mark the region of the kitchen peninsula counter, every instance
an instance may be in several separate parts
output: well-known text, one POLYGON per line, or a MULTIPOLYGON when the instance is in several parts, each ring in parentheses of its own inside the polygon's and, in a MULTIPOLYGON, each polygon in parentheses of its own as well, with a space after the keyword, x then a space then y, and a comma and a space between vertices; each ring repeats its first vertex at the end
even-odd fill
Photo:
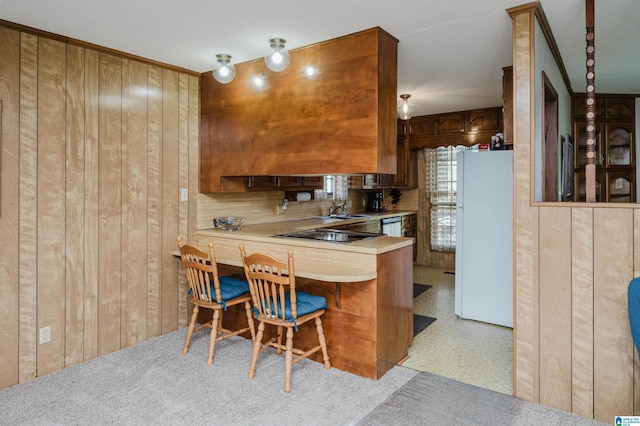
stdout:
MULTIPOLYGON (((242 273, 239 244, 244 244, 248 253, 263 252, 286 260, 287 250, 292 249, 294 257, 297 288, 308 293, 325 296, 328 306, 323 321, 332 366, 367 378, 377 379, 408 355, 408 347, 413 337, 413 238, 380 236, 353 242, 330 242, 273 236, 279 234, 358 222, 358 220, 340 220, 316 217, 242 226, 239 230, 206 229, 198 231, 198 245, 205 249, 209 241, 213 242, 221 274, 242 273)), ((317 341, 314 327, 301 327, 295 338, 302 347, 312 347, 317 341)), ((243 311, 234 312, 230 311, 225 314, 225 321, 247 321, 243 311)))
POLYGON ((238 246, 242 242, 250 253, 256 251, 266 252, 276 257, 286 258, 288 249, 293 249, 297 276, 328 281, 350 282, 376 278, 376 269, 375 256, 413 245, 413 238, 405 238, 381 236, 350 243, 338 242, 329 242, 298 238, 276 237, 274 235, 319 228, 329 228, 333 225, 357 222, 359 220, 348 220, 313 218, 241 226, 240 230, 228 231, 216 228, 198 231, 198 244, 204 248, 209 241, 213 241, 218 262, 229 265, 242 266, 238 246))

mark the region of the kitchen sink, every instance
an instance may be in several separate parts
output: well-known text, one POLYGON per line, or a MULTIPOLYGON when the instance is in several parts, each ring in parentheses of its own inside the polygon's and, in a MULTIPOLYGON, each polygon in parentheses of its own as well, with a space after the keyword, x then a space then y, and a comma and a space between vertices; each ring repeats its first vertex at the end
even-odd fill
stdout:
POLYGON ((319 216, 317 217, 324 219, 337 219, 344 220, 353 219, 368 218, 372 216, 368 214, 348 213, 346 214, 335 214, 331 215, 319 216))

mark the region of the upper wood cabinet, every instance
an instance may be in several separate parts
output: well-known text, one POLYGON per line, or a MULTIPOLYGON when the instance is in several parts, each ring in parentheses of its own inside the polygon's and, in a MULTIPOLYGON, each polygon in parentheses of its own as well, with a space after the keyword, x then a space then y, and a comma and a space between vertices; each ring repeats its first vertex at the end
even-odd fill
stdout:
POLYGON ((270 73, 262 59, 236 64, 236 78, 228 84, 221 84, 213 79, 211 72, 201 73, 200 182, 200 191, 204 193, 240 190, 232 183, 242 176, 270 176, 319 174, 394 173, 396 166, 397 39, 378 27, 368 30, 290 51, 290 64, 284 72, 270 73), (311 77, 299 71, 310 63, 320 72, 311 77), (253 86, 253 76, 263 74, 267 84, 260 88, 253 86))
POLYGON ((469 146, 479 143, 490 143, 492 135, 503 131, 502 114, 502 107, 490 108, 416 117, 411 118, 407 125, 410 150, 424 147, 435 148, 439 146, 456 145, 464 145, 469 146))
POLYGON ((407 137, 399 136, 397 146, 397 166, 396 173, 393 177, 392 186, 397 187, 414 188, 418 186, 417 179, 417 150, 410 150, 409 145, 409 140, 407 137))
POLYGON ((513 66, 503 67, 503 77, 502 81, 503 95, 503 128, 504 142, 506 146, 513 146, 513 134, 514 130, 513 125, 513 66))
POLYGON ((436 117, 436 135, 441 135, 458 134, 466 132, 465 121, 465 112, 458 112, 456 113, 441 114, 436 117))
POLYGON ((245 178, 247 189, 252 190, 286 189, 321 189, 324 185, 324 180, 323 176, 304 177, 302 176, 250 176, 245 178))
MULTIPOLYGON (((596 121, 608 120, 629 121, 635 121, 635 96, 629 96, 627 97, 618 95, 596 95, 596 121)), ((576 120, 585 120, 586 111, 586 96, 582 94, 575 94, 573 100, 573 115, 576 120)))
POLYGON ((432 115, 420 116, 414 117, 409 120, 398 120, 398 136, 408 136, 412 134, 417 135, 425 136, 436 135, 436 116, 432 115))

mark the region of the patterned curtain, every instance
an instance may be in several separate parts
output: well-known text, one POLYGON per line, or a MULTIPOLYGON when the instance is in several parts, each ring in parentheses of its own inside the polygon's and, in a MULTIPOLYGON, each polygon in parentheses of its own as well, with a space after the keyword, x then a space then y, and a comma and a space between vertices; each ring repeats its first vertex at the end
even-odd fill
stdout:
POLYGON ((464 146, 448 146, 435 149, 424 148, 426 195, 430 202, 430 246, 432 251, 447 252, 454 252, 456 241, 456 227, 457 153, 469 149, 464 146))

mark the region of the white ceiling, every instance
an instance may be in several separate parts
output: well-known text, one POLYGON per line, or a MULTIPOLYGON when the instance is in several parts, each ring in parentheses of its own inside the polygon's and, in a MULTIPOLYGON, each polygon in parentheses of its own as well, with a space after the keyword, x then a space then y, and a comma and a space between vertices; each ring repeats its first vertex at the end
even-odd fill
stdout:
MULTIPOLYGON (((271 2, 260 0, 218 1, 206 0, 0 0, 0 19, 55 33, 198 72, 212 70, 217 52, 230 54, 237 63, 262 57, 269 51, 268 40, 274 37, 286 38, 289 49, 300 47, 378 26, 399 39, 398 62, 398 94, 409 93, 419 115, 502 105, 502 68, 511 65, 511 20, 505 9, 523 4, 526 0, 327 0, 320 1, 286 0, 271 2)), ((596 0, 596 91, 602 93, 640 93, 640 0, 596 0)), ((570 75, 573 91, 585 91, 585 0, 540 0, 570 75)))

